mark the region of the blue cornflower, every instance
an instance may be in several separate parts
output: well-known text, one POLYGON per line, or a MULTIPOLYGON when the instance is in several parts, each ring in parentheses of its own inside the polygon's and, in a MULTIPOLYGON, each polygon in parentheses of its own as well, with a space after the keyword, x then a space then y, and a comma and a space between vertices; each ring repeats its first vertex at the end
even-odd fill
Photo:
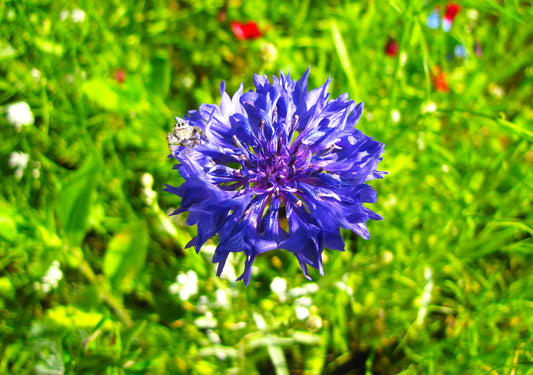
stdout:
POLYGON ((432 29, 438 29, 440 25, 440 14, 439 9, 434 9, 429 15, 427 18, 427 26, 432 29))
POLYGON ((467 56, 467 51, 465 46, 461 44, 459 44, 455 46, 454 51, 455 56, 459 58, 466 58, 467 56))
POLYGON ((204 104, 197 110, 189 111, 183 120, 178 117, 174 133, 169 134, 170 156, 178 160, 176 167, 185 181, 178 187, 166 186, 166 191, 181 196, 181 206, 173 215, 188 211, 187 225, 197 225, 198 234, 186 247, 195 246, 197 253, 207 240, 218 234, 219 242, 212 260, 219 267, 216 275, 220 276, 230 252, 244 252, 246 257, 244 273, 237 279, 249 283, 253 261, 259 254, 276 249, 283 249, 295 254, 306 277, 310 279, 307 270, 308 265, 318 269, 323 276, 321 253, 325 247, 336 250, 344 250, 345 245, 340 232, 341 228, 349 229, 366 239, 370 238, 365 221, 382 219, 379 215, 364 207, 362 203, 375 203, 377 194, 365 181, 383 177, 385 173, 376 170, 385 146, 354 128, 362 113, 363 104, 350 101, 346 93, 333 100, 328 92, 329 79, 320 87, 309 92, 307 88, 309 68, 299 81, 292 80, 289 74, 274 77, 271 84, 266 76, 254 75, 255 91, 243 92, 242 84, 231 99, 225 91, 225 83, 221 84, 221 105, 204 104))

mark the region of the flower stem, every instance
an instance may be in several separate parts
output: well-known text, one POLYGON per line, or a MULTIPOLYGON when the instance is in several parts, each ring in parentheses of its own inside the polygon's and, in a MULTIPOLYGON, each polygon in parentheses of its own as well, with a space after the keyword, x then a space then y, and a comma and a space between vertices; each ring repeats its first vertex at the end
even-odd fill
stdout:
POLYGON ((119 318, 127 327, 131 327, 133 324, 132 320, 128 312, 125 308, 122 303, 112 292, 107 281, 103 275, 96 275, 86 260, 82 257, 79 264, 79 269, 84 276, 93 284, 98 286, 100 296, 112 310, 116 313, 119 318))

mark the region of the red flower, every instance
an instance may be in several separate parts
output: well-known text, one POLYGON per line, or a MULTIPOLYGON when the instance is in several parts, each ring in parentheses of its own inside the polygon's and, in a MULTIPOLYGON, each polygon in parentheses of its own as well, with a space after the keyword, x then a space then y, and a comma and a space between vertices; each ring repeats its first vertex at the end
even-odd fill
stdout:
POLYGON ((435 70, 435 72, 432 76, 432 82, 436 92, 444 92, 449 93, 450 91, 446 81, 446 76, 444 72, 437 66, 435 70))
POLYGON ((393 39, 391 38, 390 37, 385 46, 385 52, 387 56, 389 56, 393 57, 397 55, 399 47, 397 42, 393 39))
POLYGON ((446 7, 444 18, 452 22, 455 17, 459 11, 460 9, 460 5, 456 4, 448 4, 446 7))
POLYGON ((262 36, 262 35, 257 26, 256 22, 252 21, 245 23, 238 22, 236 21, 232 21, 231 24, 232 29, 236 37, 240 40, 248 40, 258 38, 262 36))
POLYGON ((125 80, 126 76, 126 72, 122 69, 120 69, 116 71, 115 76, 115 80, 120 84, 122 84, 125 80))

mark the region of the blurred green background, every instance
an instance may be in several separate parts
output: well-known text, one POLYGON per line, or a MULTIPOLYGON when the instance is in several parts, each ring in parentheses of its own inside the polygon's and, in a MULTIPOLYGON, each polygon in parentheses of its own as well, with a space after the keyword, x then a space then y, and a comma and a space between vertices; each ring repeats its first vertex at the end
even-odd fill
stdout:
POLYGON ((202 1, 102 1, 2 0, 0 10, 0 374, 430 374, 533 374, 533 193, 533 42, 532 3, 527 1, 464 1, 453 17, 446 2, 426 1, 202 1), (331 75, 333 98, 347 91, 352 99, 366 102, 358 127, 387 146, 380 169, 390 172, 385 179, 371 182, 378 192, 378 202, 370 207, 386 219, 368 224, 372 238, 366 242, 345 231, 346 252, 325 251, 325 277, 312 270, 313 283, 305 280, 294 257, 278 250, 257 258, 250 286, 233 281, 242 272, 243 258, 235 256, 221 279, 216 278, 211 259, 214 242, 198 255, 184 247, 197 230, 185 226, 186 215, 169 218, 166 213, 180 205, 176 196, 162 192, 165 183, 177 186, 181 180, 168 156, 166 137, 175 117, 204 103, 219 103, 219 82, 224 79, 230 94, 243 82, 246 90, 253 88, 252 73, 278 74, 281 69, 297 79, 311 65, 310 88, 318 87, 331 75), (256 22, 260 34, 251 40, 233 32, 234 22, 256 22))

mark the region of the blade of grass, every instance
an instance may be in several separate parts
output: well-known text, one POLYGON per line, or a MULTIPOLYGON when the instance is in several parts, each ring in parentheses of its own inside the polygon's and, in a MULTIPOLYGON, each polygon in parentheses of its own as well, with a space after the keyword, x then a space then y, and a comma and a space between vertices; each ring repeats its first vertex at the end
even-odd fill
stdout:
POLYGON ((343 70, 347 77, 351 93, 357 102, 358 100, 358 94, 357 85, 349 56, 343 39, 341 34, 335 21, 331 22, 331 27, 332 37, 334 42, 335 48, 339 57, 343 70))

